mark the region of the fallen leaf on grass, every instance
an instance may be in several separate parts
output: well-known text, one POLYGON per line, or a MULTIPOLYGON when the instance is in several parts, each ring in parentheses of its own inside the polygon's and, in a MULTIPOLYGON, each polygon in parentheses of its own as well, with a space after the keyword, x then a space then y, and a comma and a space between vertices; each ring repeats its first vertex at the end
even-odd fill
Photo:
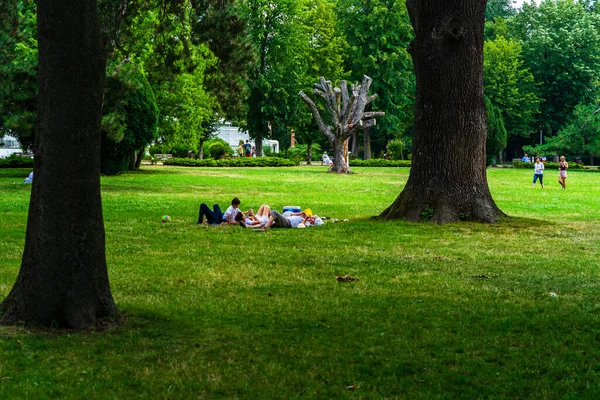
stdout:
POLYGON ((498 275, 488 275, 485 274, 481 275, 474 275, 471 277, 478 279, 489 279, 498 278, 498 275))
POLYGON ((359 278, 348 275, 344 275, 346 276, 337 276, 336 279, 339 282, 352 282, 359 281, 359 278))
POLYGON ((349 390, 353 391, 357 389, 357 386, 355 385, 351 385, 349 386, 348 386, 344 389, 349 390))

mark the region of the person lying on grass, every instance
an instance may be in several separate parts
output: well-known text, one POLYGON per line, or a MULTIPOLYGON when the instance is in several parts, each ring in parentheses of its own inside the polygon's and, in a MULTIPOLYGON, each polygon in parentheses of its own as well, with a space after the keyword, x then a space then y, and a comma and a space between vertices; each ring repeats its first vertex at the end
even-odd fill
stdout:
POLYGON ((273 210, 268 221, 264 226, 265 229, 274 228, 301 228, 313 226, 320 226, 324 224, 323 220, 318 215, 309 215, 305 212, 294 213, 290 212, 285 212, 283 215, 275 210, 273 210))
POLYGON ((201 223, 216 225, 224 223, 232 225, 236 225, 237 223, 235 219, 238 214, 244 214, 238 209, 241 202, 236 196, 232 201, 230 206, 223 214, 218 204, 213 204, 213 211, 204 203, 200 204, 199 215, 196 224, 203 224, 201 223), (202 222, 204 217, 206 217, 206 221, 202 222))
POLYGON ((236 223, 243 227, 247 227, 252 228, 258 227, 267 223, 268 221, 271 210, 268 205, 262 204, 257 213, 254 213, 253 209, 249 209, 246 213, 238 213, 235 218, 236 223))

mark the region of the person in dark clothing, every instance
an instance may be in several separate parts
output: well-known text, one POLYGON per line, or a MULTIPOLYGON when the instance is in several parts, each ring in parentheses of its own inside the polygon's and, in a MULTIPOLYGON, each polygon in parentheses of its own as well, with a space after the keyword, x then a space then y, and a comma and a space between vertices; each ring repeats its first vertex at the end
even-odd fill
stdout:
POLYGON ((245 145, 244 143, 245 156, 248 157, 252 157, 252 147, 248 140, 247 139, 245 145))
POLYGON ((212 211, 204 202, 200 205, 198 221, 197 220, 196 224, 202 224, 205 216, 206 218, 206 223, 216 225, 223 223, 232 224, 236 224, 235 219, 236 215, 242 212, 239 210, 239 206, 241 203, 237 197, 232 200, 231 206, 227 209, 225 213, 222 212, 218 204, 214 204, 212 211))

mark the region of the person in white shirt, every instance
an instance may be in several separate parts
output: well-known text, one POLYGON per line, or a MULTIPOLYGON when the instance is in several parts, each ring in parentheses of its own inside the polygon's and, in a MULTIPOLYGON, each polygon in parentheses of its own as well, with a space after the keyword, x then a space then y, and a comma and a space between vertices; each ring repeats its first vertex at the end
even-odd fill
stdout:
POLYGON ((322 159, 322 164, 327 165, 331 165, 332 162, 329 156, 328 157, 326 150, 323 154, 322 159))
POLYGON ((235 219, 238 213, 242 213, 239 209, 240 201, 236 196, 232 201, 231 205, 223 214, 218 204, 214 204, 212 211, 204 202, 200 206, 198 221, 197 220, 196 224, 203 224, 203 218, 206 217, 206 221, 204 223, 213 225, 217 225, 223 223, 234 225, 238 224, 235 219))
POLYGON ((539 179, 542 189, 544 188, 543 180, 544 166, 543 162, 540 161, 540 157, 535 157, 534 171, 534 175, 533 179, 532 188, 536 187, 535 186, 536 181, 539 179))

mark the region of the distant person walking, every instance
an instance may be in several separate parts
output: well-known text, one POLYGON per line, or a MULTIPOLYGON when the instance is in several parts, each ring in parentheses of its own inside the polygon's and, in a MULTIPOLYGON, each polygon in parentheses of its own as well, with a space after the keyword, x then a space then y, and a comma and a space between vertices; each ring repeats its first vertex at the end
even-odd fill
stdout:
POLYGON ((244 145, 245 156, 248 157, 252 157, 252 147, 248 140, 246 140, 246 142, 244 145))
POLYGON ((566 182, 567 174, 568 164, 566 161, 564 156, 561 156, 559 160, 560 160, 559 165, 559 176, 558 181, 561 185, 563 190, 567 189, 566 188, 566 182))
POLYGON ((541 162, 540 157, 536 157, 535 159, 534 170, 534 175, 533 179, 532 188, 536 187, 535 186, 536 181, 539 179, 542 189, 544 188, 543 180, 544 166, 543 162, 541 162))

